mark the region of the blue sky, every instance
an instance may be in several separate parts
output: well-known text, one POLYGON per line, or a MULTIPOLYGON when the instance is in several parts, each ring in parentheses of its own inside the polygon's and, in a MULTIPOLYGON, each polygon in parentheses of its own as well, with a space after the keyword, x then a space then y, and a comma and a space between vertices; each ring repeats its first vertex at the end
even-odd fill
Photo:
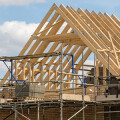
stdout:
MULTIPOLYGON (((83 10, 87 9, 91 11, 94 10, 97 12, 101 11, 103 12, 105 11, 109 13, 109 14, 113 12, 114 13, 119 17, 120 15, 120 0, 44 0, 40 1, 42 0, 34 0, 38 2, 31 2, 26 3, 23 1, 32 1, 30 0, 21 0, 24 2, 20 4, 19 2, 14 2, 14 4, 13 4, 9 2, 8 4, 6 3, 1 3, 1 1, 8 1, 6 0, 0 0, 0 24, 2 24, 6 21, 25 21, 27 23, 39 23, 43 18, 54 2, 55 3, 58 5, 63 4, 66 6, 67 5, 73 6, 73 8, 77 9, 79 7, 83 9, 83 10)), ((10 1, 20 1, 18 0, 7 0, 10 1)))
MULTIPOLYGON (((64 4, 66 6, 68 5, 73 7, 75 9, 79 8, 79 7, 83 9, 83 10, 87 9, 90 11, 94 10, 95 11, 98 13, 100 11, 104 13, 105 12, 107 12, 110 16, 112 13, 115 14, 120 20, 120 0, 0 0, 0 56, 11 56, 18 55, 21 50, 24 46, 38 25, 44 17, 45 15, 53 4, 54 3, 55 3, 59 6, 60 4, 64 4)), ((3 69, 5 65, 1 65, 1 62, 0 65, 3 69)))

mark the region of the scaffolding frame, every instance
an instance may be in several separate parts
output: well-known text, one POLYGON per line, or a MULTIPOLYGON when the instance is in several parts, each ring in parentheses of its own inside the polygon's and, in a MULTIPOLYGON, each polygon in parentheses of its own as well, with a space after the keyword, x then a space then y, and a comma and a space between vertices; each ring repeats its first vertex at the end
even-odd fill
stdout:
MULTIPOLYGON (((45 93, 59 93, 59 101, 49 101, 49 103, 56 103, 60 104, 60 119, 63 120, 63 112, 64 102, 69 102, 63 100, 63 93, 67 91, 72 91, 75 95, 77 90, 80 90, 82 96, 82 100, 81 104, 84 109, 86 104, 94 106, 94 112, 95 116, 94 119, 96 120, 97 114, 100 112, 97 112, 97 105, 101 104, 102 105, 106 104, 110 106, 113 104, 118 104, 118 102, 113 102, 109 103, 97 102, 98 91, 100 87, 110 86, 110 80, 108 85, 104 84, 99 86, 99 67, 103 66, 104 70, 108 69, 108 75, 104 75, 100 78, 106 78, 110 79, 111 75, 111 74, 117 77, 120 77, 120 67, 119 58, 120 40, 119 32, 120 34, 119 25, 119 19, 115 16, 113 14, 111 18, 106 12, 104 15, 101 12, 97 14, 94 10, 91 13, 87 10, 83 11, 80 7, 76 12, 72 7, 62 5, 61 4, 59 8, 55 3, 48 12, 43 20, 40 24, 18 56, 14 57, 1 57, 0 60, 5 62, 5 60, 11 60, 11 81, 17 82, 25 82, 26 76, 29 75, 29 84, 47 84, 46 88, 45 93), (94 84, 87 84, 85 80, 86 75, 84 75, 85 70, 90 72, 90 70, 84 68, 84 63, 91 53, 94 53, 94 65, 91 67, 94 67, 94 75, 89 77, 94 77, 94 84), (86 90, 86 86, 93 86, 93 100, 90 104, 85 101, 86 90), (46 57, 50 58, 52 56, 60 56, 60 62, 57 58, 56 63, 54 63, 55 58, 50 60, 49 64, 46 63, 48 59, 38 60, 41 57, 46 57), (73 58, 71 58, 72 64, 68 58, 64 61, 63 55, 69 55, 73 58), (54 73, 54 79, 50 80, 51 72, 54 73), (47 77, 43 80, 44 73, 48 73, 47 77), (50 71, 51 64, 54 64, 54 68, 50 71), (82 70, 82 74, 80 76, 78 73, 79 70, 82 70), (35 81, 36 77, 40 72, 40 76, 35 81), (50 19, 47 25, 42 29, 47 22, 50 17, 50 19), (61 28, 64 28, 63 31, 58 34, 61 28), (60 66, 60 70, 57 71, 58 64, 60 66), (63 89, 65 84, 67 84, 66 89, 63 89), (63 79, 66 75, 69 79, 63 79), (49 49, 51 43, 54 45, 49 49), (44 53, 45 51, 50 52, 54 53, 44 53), (60 51, 62 52, 54 52, 56 50, 60 51), (68 24, 64 27, 64 23, 68 24), (68 54, 70 50, 72 54, 68 54), (78 60, 78 64, 74 63, 78 60), (43 69, 43 65, 45 65, 45 69, 43 69), (21 65, 17 66, 18 62, 21 65), (66 53, 63 52, 65 48, 66 53), (36 69, 33 68, 38 65, 36 69), (75 47, 71 50, 72 46, 75 47), (82 55, 81 59, 78 58, 82 55), (23 59, 20 62, 19 59, 23 59), (13 69, 16 71, 13 73, 13 69), (25 56, 26 52, 28 54, 25 56), (15 61, 13 64, 13 59, 15 61), (58 45, 60 45, 58 49, 58 45), (60 87, 60 89, 56 88, 60 87), (15 76, 13 79, 14 74, 15 76), (38 80, 41 79, 41 81, 38 80)), ((8 76, 9 78, 9 70, 1 81, 0 85, 3 87, 13 87, 7 85, 6 81, 9 81, 8 76)), ((43 102, 39 101, 35 101, 30 104, 38 106, 37 107, 38 112, 37 116, 38 120, 40 118, 39 114, 39 110, 42 104, 46 105, 47 104, 44 100, 43 102)), ((85 112, 83 108, 83 120, 85 119, 85 112)), ((15 108, 15 119, 17 119, 17 112, 15 108)), ((12 107, 16 108, 16 102, 13 106, 11 102, 12 107)), ((24 103, 18 103, 17 106, 19 105, 24 103)), ((47 107, 49 106, 43 106, 43 108, 47 107)), ((74 99, 72 102, 75 103, 74 99)), ((3 93, 7 91, 2 91, 3 93)), ((4 106, 3 104, 0 106, 4 106)), ((77 114, 75 113, 73 116, 77 114)), ((44 108, 43 112, 44 115, 44 108)))
MULTIPOLYGON (((60 71, 59 73, 61 77, 60 78, 60 80, 54 81, 46 81, 32 82, 28 82, 30 85, 31 83, 36 84, 40 83, 42 84, 46 82, 49 83, 49 82, 56 83, 60 83, 60 90, 56 91, 44 91, 49 93, 53 92, 52 93, 56 92, 59 93, 60 101, 59 100, 57 101, 51 101, 50 103, 50 101, 46 103, 47 102, 40 102, 39 100, 32 103, 25 103, 26 106, 31 104, 32 106, 36 105, 38 113, 37 112, 37 116, 38 120, 40 119, 39 112, 40 108, 42 104, 46 105, 47 104, 60 104, 60 119, 63 120, 63 111, 64 103, 68 101, 64 101, 62 98, 63 91, 64 91, 62 87, 64 82, 67 83, 68 84, 73 84, 71 90, 74 91, 73 93, 75 94, 75 90, 78 88, 75 88, 76 82, 74 82, 80 78, 75 79, 74 76, 79 76, 83 77, 80 79, 83 79, 83 82, 78 85, 83 85, 77 89, 81 89, 82 91, 82 102, 80 104, 84 107, 81 109, 72 116, 69 118, 68 119, 68 120, 71 119, 76 116, 79 112, 83 111, 83 120, 85 119, 84 109, 88 106, 90 105, 94 105, 94 112, 95 116, 94 119, 96 120, 96 116, 98 116, 95 114, 108 113, 113 113, 111 112, 115 113, 115 111, 111 111, 103 112, 97 112, 96 109, 97 105, 102 104, 100 105, 105 105, 102 103, 100 103, 96 101, 96 98, 97 94, 96 90, 98 90, 98 87, 103 86, 112 86, 117 84, 100 85, 96 84, 96 82, 99 77, 102 78, 110 78, 110 76, 96 76, 96 67, 94 67, 94 76, 90 75, 90 77, 94 77, 94 84, 89 84, 85 83, 84 78, 85 77, 87 76, 85 75, 84 74, 84 66, 83 61, 82 64, 82 75, 76 74, 73 73, 75 72, 69 73, 63 73, 62 63, 63 55, 67 55, 65 53, 61 52, 59 54, 57 53, 58 54, 49 53, 49 56, 47 56, 45 53, 45 57, 47 57, 52 56, 52 54, 56 56, 60 56, 60 71), (85 86, 94 86, 94 102, 88 103, 84 101, 85 91, 84 93, 85 89, 85 86), (73 76, 73 79, 63 80, 63 77, 62 77, 64 74, 71 75, 73 76), (66 82, 64 81, 68 81, 69 80, 73 81, 72 83, 70 82, 66 82)), ((25 105, 21 102, 16 104, 16 103, 11 104, 11 107, 7 109, 13 109, 13 110, 15 113, 15 120, 17 120, 17 114, 18 114, 29 120, 29 118, 28 118, 21 113, 20 114, 17 110, 20 103, 20 105, 25 105)), ((94 54, 94 66, 96 66, 96 54, 94 54)), ((6 57, 7 60, 12 58, 12 60, 16 58, 17 57, 6 57)), ((113 104, 119 104, 117 103, 109 103, 107 104, 106 102, 106 104, 111 106, 113 104)), ((4 106, 2 103, 2 106, 3 108, 0 109, 4 109, 4 106)), ((82 61, 84 60, 83 55, 82 56, 82 61)), ((12 115, 12 112, 11 114, 6 117, 8 117, 12 115)), ((43 54, 41 57, 44 57, 43 54)), ((3 57, 2 56, 2 59, 5 59, 3 57)), ((69 91, 70 89, 65 90, 67 91, 67 90, 69 91)), ((4 93, 4 91, 0 92, 3 93, 4 93)), ((75 102, 73 99, 73 103, 75 102)), ((20 57, 23 58, 23 57, 24 56, 20 57)), ((27 60, 28 58, 28 57, 26 58, 27 60)), ((110 73, 107 74, 110 75, 110 73)), ((17 76, 13 77, 16 78, 16 77, 17 76)), ((44 108, 46 107, 44 106, 43 106, 44 108)), ((116 112, 120 112, 118 111, 116 111, 116 112)), ((40 57, 39 55, 37 56, 40 57)), ((33 55, 32 58, 34 57, 33 55)), ((10 102, 9 105, 10 107, 10 102)), ((6 103, 5 106, 7 105, 6 103)), ((70 53, 69 55, 71 55, 70 53)), ((25 55, 24 58, 25 59, 25 55)), ((13 65, 12 63, 11 65, 13 65)), ((12 71, 11 73, 13 73, 12 71)), ((13 76, 12 74, 11 76, 13 76)), ((118 75, 117 77, 119 77, 118 75)), ((75 107, 74 105, 73 107, 75 107)), ((61 50, 62 52, 62 49, 61 50)), ((17 59, 18 61, 18 58, 17 59)), ((72 68, 73 70, 73 67, 72 68)))

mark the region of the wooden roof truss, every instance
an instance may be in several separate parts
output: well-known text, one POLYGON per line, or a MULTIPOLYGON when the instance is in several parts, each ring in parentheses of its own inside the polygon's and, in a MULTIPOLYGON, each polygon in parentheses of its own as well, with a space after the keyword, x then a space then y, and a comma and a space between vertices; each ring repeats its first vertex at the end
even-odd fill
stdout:
MULTIPOLYGON (((87 10, 84 11, 81 9, 79 7, 77 11, 71 7, 62 5, 61 4, 59 8, 56 4, 53 4, 53 5, 35 31, 19 54, 19 56, 27 55, 40 54, 44 53, 57 52, 55 51, 61 52, 61 47, 63 47, 63 52, 68 53, 70 53, 74 55, 74 62, 78 64, 74 66, 76 67, 75 68, 78 73, 81 68, 82 64, 82 60, 81 56, 83 52, 84 63, 93 52, 97 55, 99 61, 99 65, 102 65, 108 68, 108 53, 110 57, 109 63, 110 65, 110 72, 114 75, 119 75, 120 73, 120 22, 118 18, 114 15, 110 16, 107 13, 103 14, 101 12, 97 14, 95 11, 90 12, 87 10)), ((55 57, 50 58, 46 57, 42 59, 37 58, 33 59, 25 60, 18 61, 19 65, 17 68, 18 78, 19 79, 26 79, 29 75, 29 81, 40 81, 42 80, 47 81, 58 80, 59 76, 58 72, 60 71, 59 64, 59 60, 56 55, 55 57), (41 77, 44 76, 43 78, 41 77)), ((67 56, 66 60, 64 55, 63 60, 63 71, 68 73, 71 72, 71 66, 68 62, 67 58, 68 59, 69 59, 71 63, 71 56, 67 56)), ((59 83, 55 84, 51 83, 47 83, 49 84, 46 84, 46 89, 57 89, 59 85, 59 83)), ((8 71, 4 77, 4 79, 8 79, 9 73, 8 71)), ((64 88, 68 88, 71 86, 68 84, 64 84, 64 88)), ((70 79, 70 75, 64 75, 64 79, 66 77, 70 79)), ((1 81, 1 83, 2 83, 6 81, 1 81)))

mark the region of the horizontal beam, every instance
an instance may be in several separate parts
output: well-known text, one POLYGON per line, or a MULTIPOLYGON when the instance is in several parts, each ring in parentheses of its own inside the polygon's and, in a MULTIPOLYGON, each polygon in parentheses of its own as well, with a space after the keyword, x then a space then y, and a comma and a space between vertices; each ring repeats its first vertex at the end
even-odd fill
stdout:
POLYGON ((38 40, 52 42, 57 42, 66 43, 70 43, 82 45, 86 45, 84 43, 77 34, 71 33, 65 33, 67 34, 63 34, 51 35, 40 37, 42 36, 33 36, 38 40))
MULTIPOLYGON (((93 65, 89 65, 85 64, 82 66, 89 67, 96 67, 93 65)), ((73 65, 77 65, 79 64, 75 64, 73 65)))
MULTIPOLYGON (((6 57, 0 57, 0 60, 14 60, 27 59, 38 58, 45 57, 58 56, 62 54, 61 52, 53 52, 49 53, 44 53, 40 54, 28 55, 22 56, 8 57, 4 56, 6 57)), ((71 55, 73 54, 63 53, 63 55, 71 55)))

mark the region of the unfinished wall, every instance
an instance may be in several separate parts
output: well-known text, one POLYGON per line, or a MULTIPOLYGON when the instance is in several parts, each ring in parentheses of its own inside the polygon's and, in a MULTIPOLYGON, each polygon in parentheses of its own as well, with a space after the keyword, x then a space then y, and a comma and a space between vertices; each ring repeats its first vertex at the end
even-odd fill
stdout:
MULTIPOLYGON (((58 108, 45 108, 43 112, 43 109, 40 109, 40 120, 59 120, 60 118, 60 109, 58 108), (44 115, 43 113, 44 111, 44 115)), ((81 108, 79 107, 75 108, 71 107, 72 108, 63 108, 63 112, 64 120, 66 120, 81 108)), ((23 112, 23 114, 28 117, 32 120, 37 120, 37 109, 30 109, 29 114, 28 113, 28 109, 25 109, 22 111, 23 110, 18 111, 22 113, 23 112)), ((85 111, 85 120, 94 120, 94 107, 92 106, 90 106, 86 108, 85 111)), ((4 118, 12 112, 13 111, 5 110, 0 110, 0 120, 4 120, 2 119, 4 118)), ((80 113, 75 117, 74 118, 73 120, 82 120, 82 112, 80 113)), ((97 120, 104 120, 104 114, 97 114, 97 120)), ((97 106, 97 112, 99 111, 103 111, 104 109, 105 108, 101 106, 97 106)), ((7 120, 13 120, 15 115, 14 114, 10 116, 7 120)), ((27 120, 22 117, 18 115, 19 119, 17 120, 21 119, 19 120, 27 120)))

